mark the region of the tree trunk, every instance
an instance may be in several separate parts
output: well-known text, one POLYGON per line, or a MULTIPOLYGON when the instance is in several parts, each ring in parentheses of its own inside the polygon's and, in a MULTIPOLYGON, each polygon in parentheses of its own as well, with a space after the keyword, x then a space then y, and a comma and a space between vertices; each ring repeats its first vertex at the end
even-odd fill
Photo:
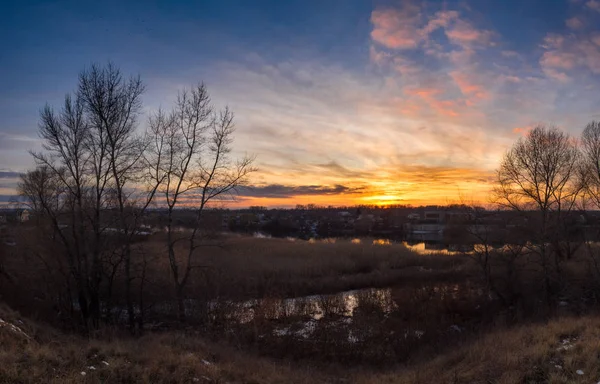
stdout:
POLYGON ((125 279, 126 303, 128 315, 128 325, 130 332, 134 333, 135 329, 135 316, 132 296, 131 289, 131 250, 128 242, 125 247, 125 264, 124 262, 125 270, 125 279))
POLYGON ((178 317, 179 321, 184 322, 185 322, 186 318, 185 309, 185 304, 183 290, 183 285, 177 283, 176 286, 176 294, 178 309, 178 317))

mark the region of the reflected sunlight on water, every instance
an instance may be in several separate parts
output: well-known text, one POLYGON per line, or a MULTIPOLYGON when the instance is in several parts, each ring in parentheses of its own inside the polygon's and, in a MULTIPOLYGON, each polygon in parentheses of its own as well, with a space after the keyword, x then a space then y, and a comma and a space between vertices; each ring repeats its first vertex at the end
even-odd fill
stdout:
POLYGON ((390 240, 388 239, 376 239, 372 241, 373 246, 374 245, 390 245, 392 244, 390 240))

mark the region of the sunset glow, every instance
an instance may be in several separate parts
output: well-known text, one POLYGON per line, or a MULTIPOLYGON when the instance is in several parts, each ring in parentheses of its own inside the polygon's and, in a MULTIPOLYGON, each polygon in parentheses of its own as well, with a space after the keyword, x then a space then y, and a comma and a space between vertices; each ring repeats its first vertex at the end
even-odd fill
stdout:
POLYGON ((80 15, 90 13, 84 4, 65 13, 59 4, 23 6, 2 24, 6 35, 19 35, 3 42, 10 70, 0 74, 3 85, 0 124, 0 202, 7 202, 15 193, 17 174, 33 165, 27 150, 41 148, 36 134, 38 111, 47 103, 58 106, 64 94, 72 90, 78 71, 92 62, 115 61, 125 73, 139 73, 148 87, 143 100, 149 112, 172 102, 178 89, 204 80, 217 106, 229 105, 235 113, 236 133, 234 148, 236 154, 255 154, 258 171, 230 207, 243 207, 252 205, 293 207, 297 204, 339 205, 448 204, 468 201, 487 204, 500 159, 508 147, 536 123, 548 121, 574 134, 597 115, 600 62, 600 10, 593 1, 506 1, 426 2, 405 0, 364 2, 290 2, 286 6, 267 1, 261 8, 242 1, 200 2, 162 14, 159 8, 120 4, 116 6, 123 15, 136 8, 118 27, 109 24, 101 12, 90 17, 87 31, 108 30, 106 37, 93 37, 92 32, 78 33, 80 15), (68 60, 55 52, 67 36, 76 47, 68 60), (162 36, 175 28, 182 37, 166 44, 162 36), (36 22, 50 15, 60 18, 60 27, 36 22), (36 51, 36 35, 45 35, 47 51, 36 51), (25 19, 36 28, 30 30, 17 27, 25 19), (543 17, 537 10, 544 7, 543 17))

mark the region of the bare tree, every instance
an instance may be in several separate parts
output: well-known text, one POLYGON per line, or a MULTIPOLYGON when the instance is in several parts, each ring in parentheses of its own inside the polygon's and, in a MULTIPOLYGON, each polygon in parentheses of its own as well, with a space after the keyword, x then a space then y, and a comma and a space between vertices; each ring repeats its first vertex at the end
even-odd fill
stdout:
MULTIPOLYGON (((135 322, 132 280, 140 279, 139 287, 143 290, 148 259, 140 254, 139 275, 134 274, 133 253, 140 249, 133 247, 134 237, 139 231, 144 213, 153 202, 167 207, 167 252, 181 319, 185 316, 183 293, 192 270, 200 266, 196 261, 202 233, 203 212, 211 203, 227 197, 246 181, 248 174, 254 170, 250 156, 237 161, 231 158, 231 145, 234 133, 233 115, 227 108, 215 113, 204 85, 179 93, 174 110, 169 114, 159 112, 149 119, 150 133, 137 134, 137 124, 142 110, 141 98, 144 88, 138 76, 124 79, 119 69, 110 64, 103 67, 95 65, 80 74, 77 93, 66 96, 63 108, 58 113, 48 106, 42 109, 39 130, 45 151, 32 153, 38 168, 23 175, 19 188, 34 210, 44 215, 52 226, 55 239, 61 244, 69 275, 76 288, 80 310, 86 327, 90 321, 96 326, 100 316, 101 304, 108 304, 112 295, 112 284, 122 266, 129 325, 133 331, 135 322), (183 235, 175 235, 173 212, 178 207, 190 208, 195 212, 192 228, 183 235), (103 296, 107 284, 107 294, 103 296)), ((143 294, 140 290, 140 307, 143 294)))
POLYGON ((523 212, 528 219, 533 221, 531 225, 539 228, 531 250, 539 255, 544 274, 545 290, 549 301, 552 290, 552 275, 556 279, 560 279, 560 253, 562 226, 565 218, 576 206, 577 199, 580 195, 583 187, 578 176, 580 153, 576 142, 567 134, 554 127, 537 126, 525 137, 518 140, 504 156, 497 174, 498 182, 495 192, 496 201, 502 206, 523 212), (552 250, 548 244, 555 244, 552 250))
POLYGON ((592 121, 585 128, 581 136, 582 152, 582 173, 586 194, 596 208, 600 208, 600 122, 592 121))
POLYGON ((117 212, 116 224, 119 243, 119 259, 124 261, 125 291, 129 326, 133 331, 135 324, 134 306, 131 289, 132 277, 131 257, 132 253, 132 239, 140 223, 140 218, 152 199, 153 192, 140 200, 135 185, 140 179, 140 160, 145 149, 145 138, 136 133, 138 116, 141 112, 141 98, 144 88, 139 76, 124 80, 119 69, 110 63, 104 67, 94 66, 80 74, 78 94, 84 102, 86 115, 90 129, 90 149, 93 156, 96 181, 105 180, 100 176, 105 172, 109 173, 108 185, 113 202, 117 212))
MULTIPOLYGON (((600 122, 596 121, 592 121, 587 125, 582 133, 581 138, 582 155, 581 176, 585 189, 584 206, 596 209, 600 209, 600 122)), ((586 242, 585 250, 590 258, 590 272, 595 273, 596 279, 600 276, 600 256, 596 247, 590 242, 586 242)), ((596 240, 600 237, 600 233, 584 233, 584 238, 596 240)))
POLYGON ((74 96, 66 96, 63 108, 57 113, 48 106, 42 110, 39 130, 43 143, 44 152, 32 153, 38 165, 37 170, 27 173, 21 180, 21 193, 28 198, 30 205, 50 218, 61 241, 65 247, 74 280, 77 282, 80 308, 86 324, 90 318, 95 322, 99 319, 101 303, 101 288, 106 261, 112 264, 112 276, 123 260, 129 325, 134 326, 134 311, 131 292, 131 244, 142 213, 152 200, 156 186, 150 194, 139 193, 135 184, 141 179, 141 160, 146 144, 145 137, 136 133, 137 120, 141 112, 141 95, 144 88, 138 76, 124 80, 119 69, 110 63, 104 67, 94 65, 80 74, 78 89, 74 96), (114 237, 107 243, 107 228, 116 226, 116 242, 114 237), (118 258, 111 262, 115 254, 118 258))
POLYGON ((99 241, 93 241, 88 234, 89 227, 98 228, 100 207, 103 195, 96 196, 97 204, 93 204, 93 194, 88 186, 90 161, 91 155, 89 149, 90 133, 84 110, 84 101, 78 96, 72 97, 67 95, 62 109, 56 114, 48 105, 42 110, 39 133, 43 141, 44 152, 32 153, 38 165, 38 169, 25 175, 22 179, 20 189, 33 205, 40 208, 51 218, 54 228, 66 251, 69 267, 77 286, 79 304, 86 327, 90 318, 96 325, 100 312, 99 290, 101 277, 101 264, 98 250, 100 249, 99 241), (48 182, 53 184, 55 195, 48 191, 48 182), (62 214, 67 224, 61 224, 58 219, 62 214), (96 205, 96 215, 90 215, 90 211, 96 205))
POLYGON ((179 319, 185 319, 184 291, 192 270, 200 267, 196 260, 199 246, 199 239, 204 210, 212 202, 225 197, 247 181, 247 176, 254 170, 252 166, 253 158, 247 157, 234 162, 230 155, 234 131, 233 114, 228 108, 215 113, 205 86, 201 84, 189 91, 185 90, 179 93, 174 109, 169 116, 160 111, 151 119, 152 143, 147 159, 149 174, 154 184, 160 183, 159 191, 163 201, 167 208, 167 250, 177 301, 179 319), (186 207, 195 210, 195 216, 191 232, 184 235, 176 235, 173 225, 173 212, 178 207, 186 207), (185 240, 187 244, 176 248, 176 244, 185 240))

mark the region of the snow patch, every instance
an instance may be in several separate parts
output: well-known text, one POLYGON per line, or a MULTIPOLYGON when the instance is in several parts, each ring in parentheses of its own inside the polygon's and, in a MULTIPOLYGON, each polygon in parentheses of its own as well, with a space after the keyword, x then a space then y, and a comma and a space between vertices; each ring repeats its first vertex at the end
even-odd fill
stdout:
POLYGON ((575 338, 571 339, 567 338, 568 339, 563 339, 560 346, 555 349, 558 351, 566 351, 571 349, 575 346, 572 343, 578 340, 575 338))
POLYGON ((19 327, 9 322, 4 321, 1 317, 0 319, 0 328, 6 328, 14 333, 15 333, 29 340, 32 338, 19 327))

